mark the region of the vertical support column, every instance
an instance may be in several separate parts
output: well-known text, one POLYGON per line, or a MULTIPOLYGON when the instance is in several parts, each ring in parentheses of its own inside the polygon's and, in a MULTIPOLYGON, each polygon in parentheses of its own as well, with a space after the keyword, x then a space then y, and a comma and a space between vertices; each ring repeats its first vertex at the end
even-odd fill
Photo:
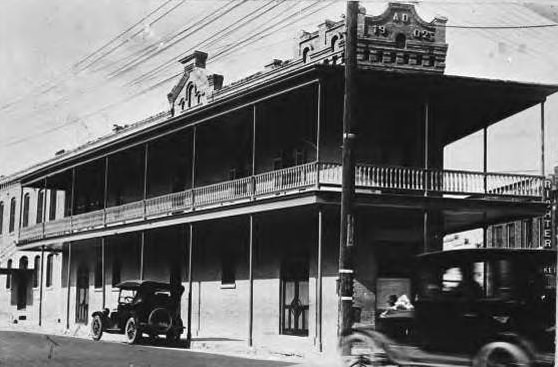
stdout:
POLYGON ((143 187, 143 207, 144 219, 146 218, 147 214, 146 201, 147 197, 148 183, 148 159, 149 147, 149 143, 145 143, 144 154, 144 171, 143 180, 144 178, 143 187))
POLYGON ((71 278, 71 250, 72 244, 70 241, 68 244, 68 251, 67 272, 67 293, 66 314, 66 329, 69 329, 70 307, 71 285, 70 276, 71 278))
MULTIPOLYGON (((429 119, 430 109, 428 98, 424 105, 424 142, 423 140, 424 148, 424 181, 424 191, 423 195, 428 197, 428 191, 429 183, 432 184, 432 178, 429 174, 428 169, 429 171, 429 119), (429 182, 429 178, 431 179, 429 182)), ((427 209, 425 208, 423 215, 423 252, 428 252, 429 232, 429 214, 427 209)))
POLYGON ((43 297, 43 290, 44 268, 44 255, 45 249, 44 244, 43 246, 41 246, 40 265, 40 269, 39 290, 39 321, 38 323, 40 327, 42 324, 42 319, 43 297))
POLYGON ((20 203, 19 217, 18 222, 19 222, 18 227, 20 229, 18 232, 18 236, 20 236, 20 234, 22 226, 22 216, 23 204, 24 192, 24 188, 25 187, 21 186, 20 199, 19 203, 20 203))
POLYGON ((104 195, 103 202, 104 218, 103 223, 104 221, 104 225, 106 225, 107 216, 106 212, 107 208, 108 194, 108 172, 109 160, 108 162, 109 157, 107 155, 105 158, 104 183, 104 195))
POLYGON ((190 223, 189 226, 188 251, 188 290, 187 325, 187 348, 191 348, 192 331, 191 333, 192 327, 192 266, 193 260, 192 262, 193 246, 193 224, 190 223))
POLYGON ((253 280, 253 260, 254 252, 253 254, 254 238, 254 234, 253 225, 254 219, 252 213, 249 217, 249 311, 248 340, 248 344, 251 348, 253 345, 253 297, 253 287, 254 289, 253 280))
POLYGON ((318 351, 323 352, 322 335, 322 269, 322 258, 323 236, 323 212, 321 208, 318 211, 318 237, 317 260, 317 268, 316 297, 316 331, 318 351))
POLYGON ((253 113, 252 136, 252 177, 251 182, 252 196, 252 200, 254 200, 256 195, 256 184, 255 180, 256 164, 256 128, 257 108, 255 103, 253 106, 253 113))
POLYGON ((69 212, 70 216, 70 229, 72 229, 73 223, 72 217, 74 216, 75 194, 75 167, 73 167, 72 170, 71 188, 70 195, 70 208, 69 212))
MULTIPOLYGON (((483 129, 483 191, 485 195, 488 193, 487 184, 487 166, 488 162, 487 159, 488 129, 486 125, 483 129)), ((484 219, 483 222, 483 245, 485 248, 488 247, 488 228, 486 224, 486 211, 483 214, 484 219)))
POLYGON ((197 130, 197 126, 193 126, 192 147, 192 154, 191 175, 191 186, 192 192, 191 190, 192 210, 196 209, 195 208, 195 183, 196 161, 196 142, 197 130))
POLYGON ((47 177, 45 177, 44 181, 43 196, 43 200, 42 204, 43 206, 41 222, 42 222, 43 238, 45 237, 46 223, 46 209, 47 197, 50 195, 47 195, 47 188, 48 186, 47 181, 47 177))
POLYGON ((342 166, 342 178, 340 240, 339 269, 339 292, 338 337, 349 333, 353 324, 353 260, 352 255, 355 244, 354 198, 355 184, 355 160, 353 152, 356 136, 354 132, 356 123, 356 82, 357 62, 356 58, 357 28, 357 16, 359 4, 357 1, 348 1, 346 13, 345 73, 343 127, 342 166))
POLYGON ((541 176, 545 177, 545 104, 546 100, 543 100, 541 103, 540 117, 541 131, 541 176))
POLYGON ((145 258, 144 260, 145 242, 145 231, 141 230, 140 241, 140 265, 139 274, 140 280, 143 280, 144 278, 145 267, 144 264, 145 258))
POLYGON ((101 278, 102 284, 102 309, 104 310, 106 306, 106 270, 105 257, 106 259, 105 252, 105 236, 101 237, 101 262, 102 274, 101 278))
POLYGON ((316 187, 319 188, 320 174, 320 161, 321 157, 320 153, 321 153, 320 149, 321 135, 321 120, 322 112, 321 114, 322 102, 322 87, 321 82, 318 82, 317 91, 317 110, 316 125, 317 123, 316 132, 316 160, 317 164, 316 171, 316 187))

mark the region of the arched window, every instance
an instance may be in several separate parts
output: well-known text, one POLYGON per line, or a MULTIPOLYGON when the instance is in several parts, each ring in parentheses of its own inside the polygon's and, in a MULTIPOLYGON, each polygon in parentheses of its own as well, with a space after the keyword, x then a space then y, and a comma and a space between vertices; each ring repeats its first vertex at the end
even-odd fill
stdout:
POLYGON ((37 201, 37 211, 36 222, 37 224, 42 223, 43 219, 44 201, 44 190, 40 190, 38 194, 37 201))
POLYGON ((39 286, 39 275, 41 263, 40 262, 41 258, 38 254, 34 259, 33 279, 33 287, 36 288, 39 286))
POLYGON ((22 270, 26 270, 28 267, 28 260, 27 256, 24 256, 20 258, 19 263, 19 269, 22 270))
POLYGON ((23 204, 23 210, 22 227, 27 227, 29 223, 29 213, 30 197, 29 193, 27 193, 24 195, 23 204))
POLYGON ((52 286, 53 272, 53 256, 54 255, 50 254, 47 256, 46 267, 46 287, 50 287, 52 286))
POLYGON ((186 95, 187 99, 187 103, 189 108, 193 106, 194 104, 195 87, 194 84, 190 84, 187 89, 187 93, 186 95))
POLYGON ((15 221, 16 205, 16 201, 15 197, 13 197, 10 202, 10 208, 9 227, 9 232, 11 233, 14 231, 15 227, 15 221))
POLYGON ((336 51, 336 49, 338 45, 338 40, 339 40, 338 36, 334 36, 333 38, 332 36, 331 43, 331 51, 336 51))
POLYGON ((2 234, 3 230, 3 226, 4 208, 4 203, 2 202, 0 202, 0 234, 2 234))
POLYGON ((308 60, 308 55, 310 50, 308 47, 304 49, 302 55, 303 63, 305 63, 310 60, 308 60))
POLYGON ((10 271, 12 267, 12 261, 10 258, 7 262, 7 265, 8 273, 6 277, 6 289, 10 289, 11 287, 11 275, 10 271))
POLYGON ((398 34, 397 35, 395 41, 395 47, 401 49, 405 48, 406 46, 406 37, 404 34, 400 33, 398 34))

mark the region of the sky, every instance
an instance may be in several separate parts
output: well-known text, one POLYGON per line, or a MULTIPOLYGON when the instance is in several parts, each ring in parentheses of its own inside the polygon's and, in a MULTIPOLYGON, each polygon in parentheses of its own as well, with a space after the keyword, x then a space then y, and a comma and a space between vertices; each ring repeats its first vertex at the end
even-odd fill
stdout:
MULTIPOLYGON (((226 84, 260 70, 272 59, 293 58, 294 40, 301 30, 313 31, 324 19, 339 20, 346 2, 338 0, 288 1, 272 0, 221 0, 217 1, 185 0, 2 0, 0 4, 0 175, 7 175, 51 157, 62 148, 68 150, 110 132, 114 124, 129 124, 169 108, 165 97, 176 82, 181 69, 178 59, 196 49, 209 53, 208 71, 224 75, 226 84)), ((414 1, 420 16, 429 21, 436 15, 448 17, 447 41, 449 45, 446 74, 553 84, 558 84, 558 27, 525 28, 525 26, 554 24, 558 22, 558 3, 554 0, 488 0, 484 1, 442 0, 414 1)), ((540 109, 535 107, 489 128, 488 171, 538 174, 540 170, 540 109)), ((482 135, 477 133, 447 147, 445 153, 445 168, 482 170, 482 135)), ((546 173, 558 164, 558 96, 551 96, 546 103, 546 173)), ((368 14, 379 15, 388 4, 383 1, 361 1, 368 14)))

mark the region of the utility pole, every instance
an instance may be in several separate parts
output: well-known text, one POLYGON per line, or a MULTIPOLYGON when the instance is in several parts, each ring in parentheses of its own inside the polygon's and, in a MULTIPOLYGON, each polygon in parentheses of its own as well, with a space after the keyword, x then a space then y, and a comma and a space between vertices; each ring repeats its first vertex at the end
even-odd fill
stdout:
POLYGON ((353 152, 356 137, 354 130, 356 123, 356 76, 357 62, 356 57, 358 1, 348 1, 346 14, 345 59, 344 111, 343 118, 342 170, 342 181, 340 231, 339 278, 338 296, 339 294, 338 337, 345 335, 351 331, 353 320, 353 263, 352 254, 355 242, 354 198, 355 192, 355 160, 353 152))

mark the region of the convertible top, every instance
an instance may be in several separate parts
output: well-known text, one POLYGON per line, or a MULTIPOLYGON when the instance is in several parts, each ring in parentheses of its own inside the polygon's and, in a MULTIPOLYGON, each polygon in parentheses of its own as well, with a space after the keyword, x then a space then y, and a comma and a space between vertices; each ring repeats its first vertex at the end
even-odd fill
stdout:
POLYGON ((176 285, 174 286, 168 283, 146 280, 127 280, 116 285, 115 287, 121 289, 136 290, 140 288, 146 289, 163 290, 174 291, 179 290, 182 292, 185 288, 181 285, 176 285))

